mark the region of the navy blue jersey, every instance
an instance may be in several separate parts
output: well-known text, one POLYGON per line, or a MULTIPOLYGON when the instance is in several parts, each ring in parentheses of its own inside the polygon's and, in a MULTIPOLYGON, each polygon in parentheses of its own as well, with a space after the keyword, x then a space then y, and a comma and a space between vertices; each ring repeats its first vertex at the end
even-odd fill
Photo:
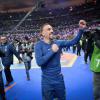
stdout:
POLYGON ((9 65, 13 64, 13 53, 20 61, 21 59, 18 52, 16 50, 13 44, 11 43, 4 43, 6 44, 1 44, 0 46, 0 50, 6 55, 1 57, 2 61, 2 64, 6 67, 7 66, 11 66, 9 65))
POLYGON ((61 66, 60 62, 61 50, 63 47, 71 46, 75 44, 80 40, 82 35, 84 32, 84 30, 80 29, 78 35, 73 39, 69 41, 65 40, 56 40, 50 43, 51 44, 46 43, 42 40, 36 43, 35 48, 35 56, 37 64, 41 67, 42 71, 42 75, 50 77, 53 77, 59 75, 61 72, 61 66), (58 52, 54 53, 56 52, 53 52, 51 48, 52 44, 57 44, 59 48, 58 52))

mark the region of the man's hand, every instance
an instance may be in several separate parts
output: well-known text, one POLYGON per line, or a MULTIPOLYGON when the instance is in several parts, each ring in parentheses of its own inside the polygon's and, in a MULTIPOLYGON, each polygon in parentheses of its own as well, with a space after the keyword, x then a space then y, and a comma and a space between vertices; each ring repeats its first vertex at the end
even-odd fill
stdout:
POLYGON ((58 48, 57 44, 53 44, 52 46, 52 50, 53 52, 57 52, 59 50, 59 46, 58 48))
POLYGON ((79 27, 82 28, 86 28, 86 21, 84 20, 80 20, 79 23, 79 27))

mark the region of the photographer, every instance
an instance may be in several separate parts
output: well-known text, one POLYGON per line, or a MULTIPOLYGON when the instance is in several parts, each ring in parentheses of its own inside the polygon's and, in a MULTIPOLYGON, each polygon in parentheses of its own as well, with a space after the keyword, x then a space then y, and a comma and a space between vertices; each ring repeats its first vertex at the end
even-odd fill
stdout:
POLYGON ((94 46, 94 35, 91 30, 87 30, 87 32, 86 30, 83 37, 84 39, 83 40, 85 41, 84 50, 84 60, 87 65, 88 56, 90 61, 91 61, 91 57, 93 52, 94 46))
POLYGON ((28 39, 25 39, 24 44, 23 42, 21 50, 22 56, 22 57, 25 67, 26 70, 27 80, 30 80, 29 69, 30 71, 31 65, 31 60, 33 59, 32 54, 32 46, 28 39))
POLYGON ((100 27, 97 27, 94 32, 94 41, 95 45, 94 43, 94 49, 91 61, 91 63, 90 67, 93 72, 94 76, 93 79, 94 77, 93 81, 94 80, 93 82, 94 86, 94 99, 96 100, 100 100, 100 27))

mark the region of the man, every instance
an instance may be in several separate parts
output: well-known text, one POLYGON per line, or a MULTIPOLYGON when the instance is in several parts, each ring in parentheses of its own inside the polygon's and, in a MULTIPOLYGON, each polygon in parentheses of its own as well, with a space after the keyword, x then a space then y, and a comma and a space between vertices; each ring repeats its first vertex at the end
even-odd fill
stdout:
POLYGON ((86 27, 86 23, 84 20, 84 25, 80 23, 79 24, 80 28, 83 28, 79 30, 79 34, 71 41, 63 40, 57 40, 53 41, 53 29, 51 25, 47 23, 48 24, 44 24, 41 28, 41 30, 40 30, 43 37, 43 40, 40 40, 37 44, 36 42, 35 49, 35 55, 36 61, 39 66, 41 66, 42 72, 42 92, 43 100, 54 100, 52 99, 57 98, 59 100, 66 100, 65 87, 63 76, 61 72, 60 58, 61 54, 61 50, 62 48, 67 46, 71 46, 77 43, 80 39, 84 31, 82 31, 84 30, 82 29, 86 27))
POLYGON ((22 46, 21 44, 21 48, 22 58, 25 66, 27 79, 29 81, 30 80, 30 76, 29 71, 31 68, 31 62, 33 57, 32 56, 32 45, 29 41, 29 39, 25 39, 24 43, 23 44, 22 46))
POLYGON ((93 40, 94 36, 90 33, 88 33, 88 37, 87 35, 86 40, 84 52, 85 53, 84 56, 84 60, 87 65, 88 56, 90 61, 91 61, 91 59, 94 47, 94 38, 93 40))
MULTIPOLYGON (((2 69, 1 62, 1 58, 0 61, 0 100, 6 100, 5 96, 4 85, 2 75, 2 69)), ((0 57, 5 56, 4 53, 0 51, 0 57)))
POLYGON ((93 36, 94 40, 94 48, 92 56, 91 61, 90 67, 93 73, 93 84, 94 96, 94 100, 100 100, 100 27, 97 27, 95 33, 94 34, 94 38, 93 36))
POLYGON ((11 74, 10 67, 12 63, 13 65, 13 54, 18 58, 21 63, 21 59, 18 52, 16 50, 13 44, 12 43, 8 43, 7 38, 6 36, 1 36, 0 40, 1 39, 0 49, 5 55, 5 57, 1 57, 2 63, 4 67, 4 70, 7 82, 6 82, 5 86, 8 86, 12 81, 13 83, 13 78, 11 74))

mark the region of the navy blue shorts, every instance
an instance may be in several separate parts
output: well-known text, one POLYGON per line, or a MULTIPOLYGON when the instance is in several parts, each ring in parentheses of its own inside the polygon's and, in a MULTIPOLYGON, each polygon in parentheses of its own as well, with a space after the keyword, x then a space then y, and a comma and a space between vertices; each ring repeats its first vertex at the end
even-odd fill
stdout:
POLYGON ((57 100, 66 100, 66 96, 65 87, 63 76, 62 74, 59 75, 55 77, 50 78, 52 77, 44 77, 43 75, 42 80, 42 96, 43 100, 54 100, 52 99, 57 98, 57 100))

